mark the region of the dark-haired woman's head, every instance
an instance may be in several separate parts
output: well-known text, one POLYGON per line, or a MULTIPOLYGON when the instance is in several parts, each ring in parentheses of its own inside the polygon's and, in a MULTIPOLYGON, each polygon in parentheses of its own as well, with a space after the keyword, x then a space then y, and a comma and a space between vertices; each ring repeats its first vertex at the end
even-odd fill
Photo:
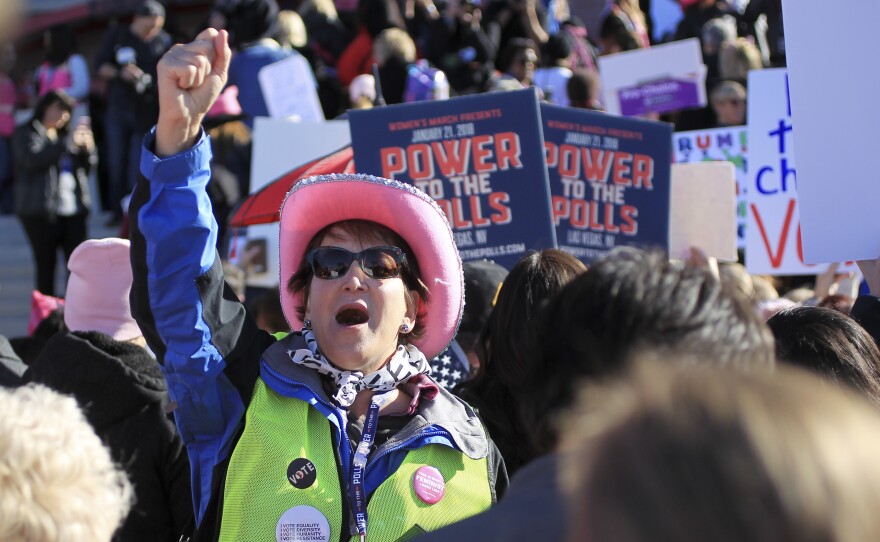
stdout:
MULTIPOLYGON (((394 231, 377 223, 363 220, 348 220, 329 225, 317 233, 307 246, 301 265, 288 281, 287 288, 292 293, 303 293, 303 306, 295 308, 301 319, 310 321, 322 350, 339 365, 343 364, 342 353, 335 357, 331 354, 342 341, 338 337, 331 341, 332 333, 327 329, 333 329, 342 318, 362 318, 370 316, 371 312, 358 310, 359 314, 348 314, 355 311, 354 307, 345 310, 343 315, 338 309, 348 307, 331 295, 327 295, 325 291, 344 288, 349 275, 357 275, 361 281, 373 281, 376 298, 373 308, 371 328, 377 328, 376 335, 386 338, 392 334, 393 340, 375 341, 377 350, 393 350, 399 344, 408 344, 419 339, 425 334, 424 307, 429 295, 427 287, 422 280, 415 254, 409 245, 394 231), (361 259, 359 271, 345 271, 340 278, 317 278, 308 256, 316 249, 325 246, 347 248, 350 252, 355 248, 362 250, 369 247, 397 247, 405 254, 405 262, 400 268, 400 276, 383 280, 367 277, 363 269, 366 264, 361 259), (405 330, 396 331, 401 323, 390 316, 394 309, 400 309, 413 324, 405 330), (316 290, 322 293, 316 301, 314 294, 316 290), (325 303, 326 298, 332 299, 330 304, 325 303)), ((357 353, 368 350, 367 346, 361 345, 357 353)), ((355 266, 355 262, 349 262, 348 267, 355 266)), ((388 360, 379 358, 381 362, 388 360)))
POLYGON ((537 66, 539 61, 538 49, 532 40, 525 38, 513 38, 507 42, 499 57, 497 67, 501 72, 512 76, 522 83, 527 84, 531 83, 537 66))
POLYGON ((779 312, 767 321, 776 341, 776 354, 779 361, 807 368, 834 382, 851 385, 865 394, 876 404, 880 404, 880 351, 872 338, 855 320, 840 312, 829 308, 815 307, 792 307, 779 312))
POLYGON ((625 15, 620 13, 610 12, 601 23, 599 35, 600 36, 601 54, 606 55, 638 49, 640 45, 631 21, 625 15))
POLYGON ((587 269, 582 262, 570 254, 552 248, 526 255, 513 268, 504 281, 487 323, 476 346, 476 352, 480 360, 480 367, 474 379, 462 385, 462 395, 480 409, 484 420, 502 452, 510 472, 534 457, 529 448, 518 436, 522 424, 518 415, 517 403, 530 394, 530 384, 525 377, 537 361, 536 350, 542 347, 536 343, 536 325, 543 307, 553 295, 587 269))
POLYGON ((37 103, 33 111, 32 120, 37 120, 47 129, 53 129, 60 132, 66 129, 68 124, 73 107, 73 101, 67 94, 59 90, 53 90, 43 95, 37 103))
POLYGON ((602 380, 625 369, 635 355, 645 351, 663 353, 668 360, 695 354, 715 365, 745 371, 773 369, 775 362, 772 335, 745 300, 706 269, 671 261, 663 251, 621 247, 593 263, 588 271, 570 283, 550 301, 544 316, 538 323, 540 347, 528 378, 532 389, 529 400, 522 402, 521 409, 535 445, 545 454, 555 448, 558 438, 555 419, 572 405, 581 380, 602 380))

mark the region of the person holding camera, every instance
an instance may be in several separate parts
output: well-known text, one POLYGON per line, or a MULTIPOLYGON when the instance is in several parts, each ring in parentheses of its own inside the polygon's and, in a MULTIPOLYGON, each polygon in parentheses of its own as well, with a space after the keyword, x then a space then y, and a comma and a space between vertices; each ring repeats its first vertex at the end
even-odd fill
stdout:
POLYGON ((13 158, 16 171, 15 188, 15 210, 30 243, 35 263, 35 289, 46 295, 55 296, 55 273, 58 248, 62 250, 67 260, 76 247, 87 238, 86 220, 90 205, 88 174, 94 162, 94 141, 87 117, 81 117, 76 126, 70 129, 70 122, 74 101, 62 91, 52 90, 43 95, 36 105, 31 120, 17 128, 12 139, 13 158))
POLYGON ((105 37, 97 56, 98 76, 107 81, 107 109, 105 118, 106 144, 109 178, 109 200, 113 213, 108 225, 116 225, 121 221, 122 215, 121 201, 131 190, 136 180, 142 138, 158 118, 158 98, 154 81, 158 59, 171 47, 171 38, 163 29, 165 18, 165 8, 155 0, 145 0, 136 10, 130 25, 112 28, 105 37))

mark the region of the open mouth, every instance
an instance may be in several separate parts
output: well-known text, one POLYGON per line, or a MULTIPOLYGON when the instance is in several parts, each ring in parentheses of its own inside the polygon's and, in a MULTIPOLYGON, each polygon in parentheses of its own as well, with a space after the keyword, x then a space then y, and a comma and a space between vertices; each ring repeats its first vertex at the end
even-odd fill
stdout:
POLYGON ((369 318, 368 312, 364 308, 358 307, 347 307, 337 313, 335 318, 338 324, 349 326, 359 325, 367 322, 369 318))

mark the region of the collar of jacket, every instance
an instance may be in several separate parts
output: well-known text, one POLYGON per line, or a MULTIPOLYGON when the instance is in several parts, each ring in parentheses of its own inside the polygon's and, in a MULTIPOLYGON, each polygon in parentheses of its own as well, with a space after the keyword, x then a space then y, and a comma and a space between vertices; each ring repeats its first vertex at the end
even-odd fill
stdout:
POLYGON ((73 395, 83 408, 88 421, 99 431, 141 411, 145 406, 156 403, 163 406, 167 403, 167 388, 158 364, 144 348, 134 344, 117 341, 105 334, 95 331, 82 332, 61 332, 54 334, 24 376, 25 381, 40 383, 62 393, 73 395))
MULTIPOLYGON (((439 392, 433 400, 422 400, 412 420, 400 431, 380 447, 374 456, 379 456, 385 450, 407 445, 421 436, 439 429, 448 434, 457 449, 473 460, 487 457, 489 448, 488 439, 481 422, 471 407, 438 385, 439 392)), ((261 376, 269 388, 282 395, 297 398, 313 404, 320 403, 325 414, 340 411, 324 390, 320 376, 317 372, 293 363, 286 351, 307 347, 300 333, 292 333, 267 349, 262 358, 261 376)))

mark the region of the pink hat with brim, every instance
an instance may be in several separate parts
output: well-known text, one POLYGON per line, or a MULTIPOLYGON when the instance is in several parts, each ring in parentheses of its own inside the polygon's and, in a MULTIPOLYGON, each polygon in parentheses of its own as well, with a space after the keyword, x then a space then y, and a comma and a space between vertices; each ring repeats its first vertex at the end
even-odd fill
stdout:
POLYGON ((308 178, 296 184, 287 195, 281 209, 280 234, 280 276, 282 309, 291 329, 298 330, 303 324, 295 309, 303 303, 302 292, 292 296, 285 286, 305 257, 305 249, 314 236, 326 226, 345 220, 367 220, 386 226, 399 235, 410 245, 420 268, 422 279, 429 289, 428 303, 419 309, 427 332, 414 343, 429 360, 444 350, 452 340, 460 322, 464 304, 462 264, 445 214, 428 195, 411 185, 397 181, 360 174, 335 174, 308 178))

